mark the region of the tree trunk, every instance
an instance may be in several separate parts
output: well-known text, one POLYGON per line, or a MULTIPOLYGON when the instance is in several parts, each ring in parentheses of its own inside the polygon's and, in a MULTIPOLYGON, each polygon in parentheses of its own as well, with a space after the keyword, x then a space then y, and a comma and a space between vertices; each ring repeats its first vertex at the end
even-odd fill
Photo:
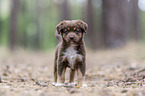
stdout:
POLYGON ((94 16, 93 11, 92 0, 88 0, 88 1, 87 5, 88 3, 87 8, 87 16, 88 30, 87 36, 88 40, 88 45, 93 49, 97 48, 96 47, 96 42, 94 42, 96 38, 95 39, 96 35, 94 31, 94 18, 93 20, 94 16), (95 43, 92 43, 93 42, 95 43))
POLYGON ((35 37, 34 42, 34 48, 39 49, 40 47, 40 13, 41 15, 40 10, 41 12, 40 6, 41 2, 40 4, 40 0, 36 0, 36 19, 35 17, 36 23, 36 28, 37 28, 35 37))
POLYGON ((17 27, 18 23, 17 25, 18 14, 19 4, 19 0, 12 0, 11 12, 10 19, 10 49, 13 50, 15 49, 17 41, 17 27))
POLYGON ((140 27, 139 13, 138 2, 138 0, 130 0, 129 5, 130 5, 129 8, 129 18, 130 16, 129 20, 130 30, 129 29, 130 33, 129 34, 133 40, 134 39, 139 40, 141 38, 140 27))
POLYGON ((127 9, 128 11, 127 4, 127 0, 103 0, 103 11, 102 16, 103 14, 102 21, 102 28, 104 40, 104 43, 105 47, 116 48, 114 47, 119 47, 125 44, 126 40, 126 36, 127 30, 126 25, 127 27, 127 9))
POLYGON ((68 2, 68 0, 64 0, 62 4, 59 5, 60 13, 60 21, 65 20, 69 20, 70 18, 70 8, 68 2))
POLYGON ((2 27, 1 14, 1 0, 0 1, 0 42, 1 40, 2 27))
POLYGON ((2 26, 1 15, 1 11, 0 13, 0 41, 1 43, 1 38, 2 30, 2 26))
POLYGON ((20 7, 21 5, 20 9, 21 8, 19 12, 22 16, 21 15, 21 19, 22 19, 20 23, 21 23, 21 26, 24 26, 20 29, 21 31, 22 32, 18 32, 20 33, 19 36, 19 44, 25 48, 27 48, 27 44, 28 40, 26 26, 27 26, 26 23, 28 18, 26 18, 27 13, 26 10, 27 12, 26 0, 20 0, 20 7))

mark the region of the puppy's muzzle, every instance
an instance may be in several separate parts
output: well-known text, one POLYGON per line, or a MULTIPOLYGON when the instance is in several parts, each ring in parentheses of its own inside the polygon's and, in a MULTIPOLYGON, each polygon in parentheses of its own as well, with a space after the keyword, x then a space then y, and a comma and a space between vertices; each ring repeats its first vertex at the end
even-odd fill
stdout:
POLYGON ((74 38, 74 36, 69 36, 70 40, 73 40, 74 38))

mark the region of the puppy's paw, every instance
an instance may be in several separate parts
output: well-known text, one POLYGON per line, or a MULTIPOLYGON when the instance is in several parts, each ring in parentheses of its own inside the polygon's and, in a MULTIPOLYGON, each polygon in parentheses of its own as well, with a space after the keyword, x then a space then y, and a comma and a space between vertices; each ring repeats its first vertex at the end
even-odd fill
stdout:
POLYGON ((74 87, 79 88, 83 88, 81 87, 85 88, 83 87, 88 87, 87 84, 78 84, 74 87))
POLYGON ((52 85, 54 86, 58 83, 53 82, 52 81, 52 85))
POLYGON ((83 84, 82 87, 88 87, 87 84, 83 84))
POLYGON ((65 86, 65 84, 63 83, 55 83, 54 86, 58 87, 65 86))
POLYGON ((68 83, 67 87, 68 86, 75 86, 77 84, 75 83, 68 83))

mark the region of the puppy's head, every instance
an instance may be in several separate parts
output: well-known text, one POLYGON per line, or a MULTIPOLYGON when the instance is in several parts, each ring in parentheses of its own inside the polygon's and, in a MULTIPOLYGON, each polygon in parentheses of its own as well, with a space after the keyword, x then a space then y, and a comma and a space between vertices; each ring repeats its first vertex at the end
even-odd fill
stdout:
POLYGON ((64 40, 68 43, 73 44, 74 43, 78 43, 83 37, 83 33, 86 33, 87 27, 88 27, 86 23, 80 20, 66 20, 65 22, 65 20, 61 22, 56 26, 58 34, 61 34, 63 39, 64 40))

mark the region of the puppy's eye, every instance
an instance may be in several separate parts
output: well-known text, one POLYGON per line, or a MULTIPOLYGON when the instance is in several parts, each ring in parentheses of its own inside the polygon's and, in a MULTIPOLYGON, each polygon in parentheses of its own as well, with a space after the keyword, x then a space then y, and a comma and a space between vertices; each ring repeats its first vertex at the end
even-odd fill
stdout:
POLYGON ((64 32, 67 33, 68 31, 69 30, 65 29, 64 32))
POLYGON ((75 32, 77 32, 77 33, 81 31, 78 29, 76 29, 75 32))

